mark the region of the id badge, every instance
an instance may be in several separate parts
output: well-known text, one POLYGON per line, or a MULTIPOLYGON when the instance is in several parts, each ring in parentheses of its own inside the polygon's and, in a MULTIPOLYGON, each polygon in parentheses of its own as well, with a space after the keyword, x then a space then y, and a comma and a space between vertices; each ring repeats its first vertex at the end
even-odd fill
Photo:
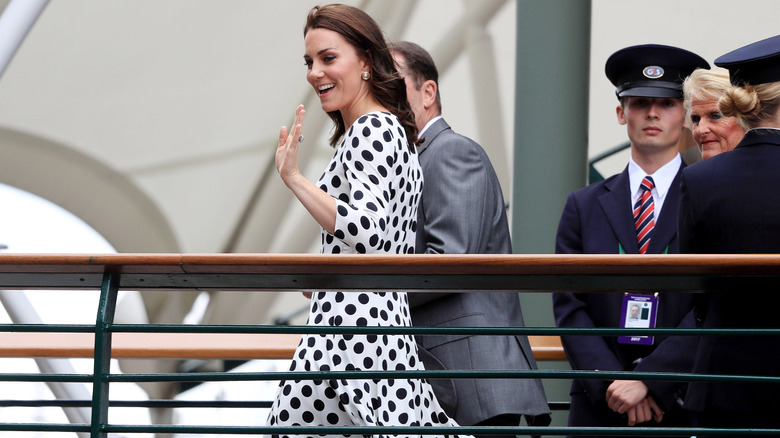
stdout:
MULTIPOLYGON (((652 295, 624 293, 620 324, 620 328, 655 328, 659 298, 658 293, 652 295)), ((654 340, 654 336, 638 336, 619 336, 618 342, 626 344, 653 345, 654 340)))

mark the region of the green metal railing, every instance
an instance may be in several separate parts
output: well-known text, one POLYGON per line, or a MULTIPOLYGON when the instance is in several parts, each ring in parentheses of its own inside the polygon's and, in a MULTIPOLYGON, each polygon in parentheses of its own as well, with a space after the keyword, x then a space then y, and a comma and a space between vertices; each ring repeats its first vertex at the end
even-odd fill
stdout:
POLYGON ((129 288, 179 290, 295 290, 315 288, 322 290, 447 290, 458 284, 460 290, 507 290, 530 291, 581 290, 596 293, 647 289, 672 292, 691 290, 722 290, 739 285, 741 290, 775 284, 780 278, 780 256, 413 256, 382 257, 362 256, 192 256, 119 255, 98 257, 76 256, 0 256, 0 288, 38 289, 43 288, 88 289, 100 285, 101 292, 96 325, 6 325, 5 332, 95 332, 94 374, 0 374, 0 381, 92 383, 93 400, 3 400, 1 406, 91 407, 91 424, 0 424, 0 431, 75 432, 98 438, 114 433, 178 433, 211 435, 282 434, 419 434, 602 435, 705 436, 779 436, 780 429, 726 429, 643 427, 607 428, 533 427, 398 427, 270 427, 112 424, 109 420, 109 408, 129 407, 144 408, 269 408, 269 401, 193 401, 171 400, 123 401, 110 399, 110 384, 122 382, 179 382, 272 381, 287 379, 478 378, 524 378, 563 379, 579 378, 684 381, 719 381, 780 383, 779 376, 696 375, 689 373, 654 373, 551 370, 445 371, 233 372, 128 374, 112 373, 110 369, 112 333, 288 333, 375 334, 580 335, 626 335, 631 334, 693 336, 713 335, 730 336, 780 335, 780 329, 641 329, 560 329, 552 327, 509 328, 343 327, 216 325, 211 326, 114 324, 113 320, 118 290, 129 288), (654 275, 644 273, 650 267, 654 275))

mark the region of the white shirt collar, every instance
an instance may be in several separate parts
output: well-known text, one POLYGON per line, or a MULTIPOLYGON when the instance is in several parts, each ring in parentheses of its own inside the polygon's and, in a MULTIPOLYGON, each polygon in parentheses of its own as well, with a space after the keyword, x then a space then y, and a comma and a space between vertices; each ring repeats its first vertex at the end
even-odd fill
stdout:
POLYGON ((656 220, 660 215, 660 211, 666 196, 671 186, 672 182, 677 174, 682 163, 679 152, 673 159, 661 167, 654 173, 649 175, 635 162, 630 157, 628 167, 629 181, 632 207, 640 195, 640 185, 645 176, 652 176, 655 187, 652 191, 654 199, 654 208, 656 212, 656 220))
POLYGON ((434 123, 438 120, 442 118, 442 116, 440 115, 435 117, 428 121, 424 127, 418 133, 418 137, 423 137, 424 132, 434 123))

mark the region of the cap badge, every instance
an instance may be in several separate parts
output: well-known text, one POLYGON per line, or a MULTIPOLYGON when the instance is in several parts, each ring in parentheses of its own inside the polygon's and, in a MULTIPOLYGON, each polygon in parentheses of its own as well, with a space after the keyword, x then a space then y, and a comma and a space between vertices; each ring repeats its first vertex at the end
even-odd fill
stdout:
POLYGON ((664 70, 662 67, 658 66, 649 66, 644 68, 643 73, 644 76, 651 79, 656 79, 662 77, 664 74, 664 70))

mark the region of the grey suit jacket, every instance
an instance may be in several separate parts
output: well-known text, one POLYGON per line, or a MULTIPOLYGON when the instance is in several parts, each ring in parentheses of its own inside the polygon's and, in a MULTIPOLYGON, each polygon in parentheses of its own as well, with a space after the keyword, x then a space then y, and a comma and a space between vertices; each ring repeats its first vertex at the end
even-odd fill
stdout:
MULTIPOLYGON (((425 142, 417 148, 425 182, 418 211, 416 252, 435 254, 484 254, 511 253, 511 242, 503 197, 498 179, 486 153, 476 142, 454 132, 444 120, 440 118, 424 134, 425 142)), ((534 417, 540 416, 544 425, 550 412, 541 382, 537 379, 453 379, 433 383, 437 397, 446 403, 451 400, 454 385, 454 418, 460 425, 472 425, 501 414, 522 414, 534 417)), ((537 368, 526 336, 417 335, 417 340, 422 348, 421 357, 427 369, 441 369, 489 370, 494 369, 523 370, 537 368)), ((472 292, 468 293, 409 293, 413 325, 430 327, 524 326, 518 293, 472 292)))

